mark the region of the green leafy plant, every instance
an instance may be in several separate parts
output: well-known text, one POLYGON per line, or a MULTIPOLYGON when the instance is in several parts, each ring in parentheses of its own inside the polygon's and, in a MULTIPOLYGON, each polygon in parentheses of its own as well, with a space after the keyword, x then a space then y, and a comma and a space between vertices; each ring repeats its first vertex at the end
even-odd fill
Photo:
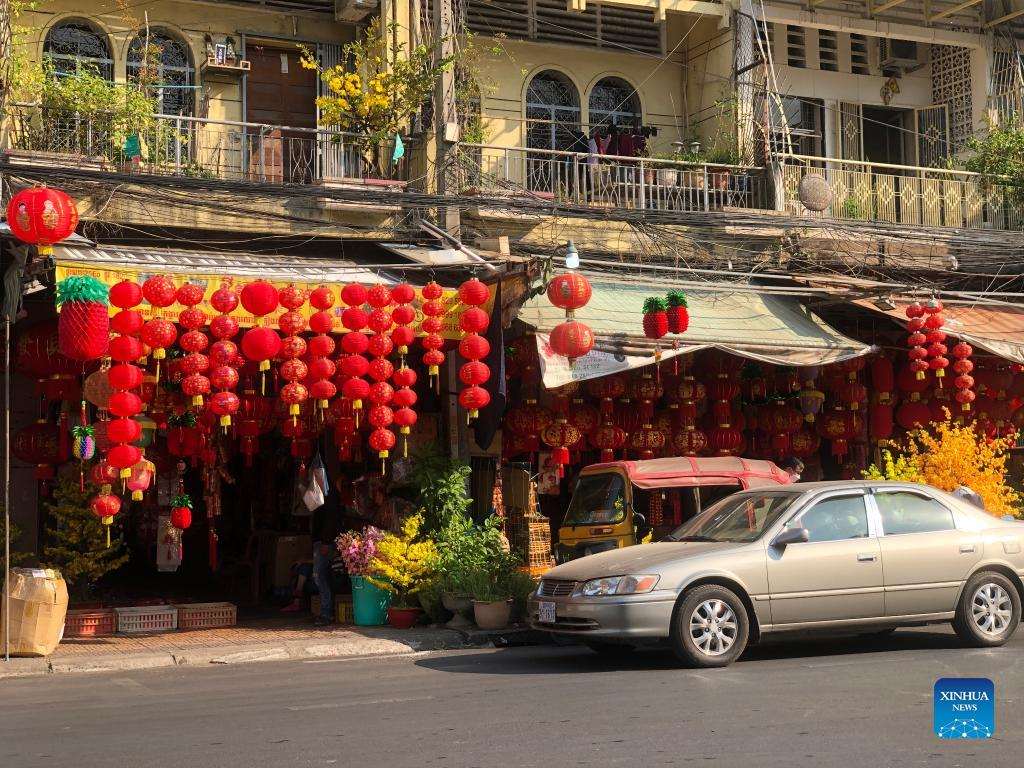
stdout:
MULTIPOLYGON (((43 565, 60 571, 76 599, 86 599, 103 576, 119 568, 129 560, 122 538, 118 535, 111 547, 105 546, 106 534, 100 519, 91 511, 89 504, 96 491, 95 487, 87 483, 83 492, 76 480, 61 480, 55 488, 52 501, 44 502, 51 519, 47 532, 47 543, 43 551, 43 565)), ((114 528, 120 527, 115 517, 114 528)))
POLYGON ((964 163, 967 170, 981 174, 983 182, 986 186, 1004 184, 1012 187, 1011 194, 1017 202, 1024 197, 1024 124, 1018 116, 1003 123, 990 126, 984 137, 971 137, 966 144, 966 149, 973 153, 964 163))
POLYGON ((520 561, 519 556, 509 551, 508 544, 501 532, 501 519, 493 515, 478 525, 465 517, 453 517, 446 527, 435 535, 439 553, 438 573, 446 591, 474 595, 481 584, 481 578, 498 588, 509 573, 513 572, 520 561))
POLYGON ((526 617, 528 596, 537 589, 537 580, 527 573, 518 570, 509 575, 509 590, 513 600, 512 612, 514 617, 526 617))
POLYGON ((431 446, 416 453, 413 459, 413 481, 419 492, 417 503, 424 513, 425 530, 433 535, 447 527, 453 519, 467 519, 472 501, 467 492, 467 484, 471 468, 460 460, 446 455, 435 447, 431 446))

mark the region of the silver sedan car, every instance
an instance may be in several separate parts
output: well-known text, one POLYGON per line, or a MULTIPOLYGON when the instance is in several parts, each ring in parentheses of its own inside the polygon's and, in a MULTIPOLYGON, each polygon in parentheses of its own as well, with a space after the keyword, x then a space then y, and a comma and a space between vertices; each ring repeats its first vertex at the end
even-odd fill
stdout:
POLYGON ((682 664, 701 667, 724 666, 736 660, 748 644, 777 633, 827 629, 879 634, 901 627, 950 621, 964 643, 974 646, 1000 646, 1007 642, 1020 624, 1024 569, 1024 522, 995 518, 974 506, 928 486, 893 482, 822 482, 747 491, 731 495, 677 529, 664 541, 592 555, 548 570, 528 604, 534 628, 581 640, 597 652, 617 652, 667 639, 682 664))

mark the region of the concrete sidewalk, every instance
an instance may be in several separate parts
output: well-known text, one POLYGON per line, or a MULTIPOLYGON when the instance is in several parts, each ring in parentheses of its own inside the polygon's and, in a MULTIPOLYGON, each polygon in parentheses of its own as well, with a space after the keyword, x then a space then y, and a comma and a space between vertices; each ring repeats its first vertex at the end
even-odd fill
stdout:
POLYGON ((0 679, 61 673, 100 672, 156 668, 187 665, 228 664, 293 659, 382 656, 406 654, 424 651, 478 647, 490 644, 488 636, 482 633, 465 633, 444 628, 420 627, 408 630, 399 630, 388 627, 364 627, 341 625, 320 628, 293 622, 268 621, 257 624, 216 629, 182 631, 158 634, 120 635, 91 638, 67 638, 48 658, 13 658, 5 664, 0 651, 0 679))

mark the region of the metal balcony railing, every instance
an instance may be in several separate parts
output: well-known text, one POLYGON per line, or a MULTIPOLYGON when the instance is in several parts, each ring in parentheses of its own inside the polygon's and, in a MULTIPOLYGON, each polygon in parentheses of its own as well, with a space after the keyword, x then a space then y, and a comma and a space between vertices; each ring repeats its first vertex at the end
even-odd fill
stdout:
POLYGON ((7 113, 5 148, 40 155, 56 155, 55 162, 64 159, 109 170, 279 184, 308 184, 329 181, 369 181, 400 185, 409 180, 409 159, 392 162, 393 143, 389 141, 378 147, 368 147, 358 135, 336 131, 177 116, 157 115, 143 131, 131 135, 109 115, 84 116, 67 110, 18 104, 7 113))
POLYGON ((1024 191, 1008 185, 987 183, 979 174, 963 171, 821 158, 798 155, 785 158, 775 196, 781 199, 778 208, 790 213, 828 218, 883 222, 911 226, 1006 230, 1020 230, 1024 221, 1024 191), (807 173, 827 178, 832 191, 832 204, 825 210, 817 214, 806 210, 798 198, 799 181, 807 173))
POLYGON ((730 207, 760 209, 767 208, 765 177, 762 169, 740 166, 703 164, 558 151, 462 144, 460 191, 492 194, 529 195, 571 204, 600 207, 631 208, 671 211, 706 211, 730 207))

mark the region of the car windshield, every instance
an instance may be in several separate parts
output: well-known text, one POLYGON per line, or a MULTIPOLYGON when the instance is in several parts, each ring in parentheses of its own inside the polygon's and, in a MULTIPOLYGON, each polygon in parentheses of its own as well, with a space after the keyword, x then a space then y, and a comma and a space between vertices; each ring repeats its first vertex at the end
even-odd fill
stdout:
POLYGON ((679 527, 666 538, 670 541, 753 542, 777 522, 800 494, 789 492, 772 492, 768 493, 744 493, 727 497, 703 513, 679 527))
POLYGON ((625 505, 624 482, 622 476, 616 473, 606 473, 580 477, 562 525, 571 526, 602 524, 617 524, 625 519, 625 505))

